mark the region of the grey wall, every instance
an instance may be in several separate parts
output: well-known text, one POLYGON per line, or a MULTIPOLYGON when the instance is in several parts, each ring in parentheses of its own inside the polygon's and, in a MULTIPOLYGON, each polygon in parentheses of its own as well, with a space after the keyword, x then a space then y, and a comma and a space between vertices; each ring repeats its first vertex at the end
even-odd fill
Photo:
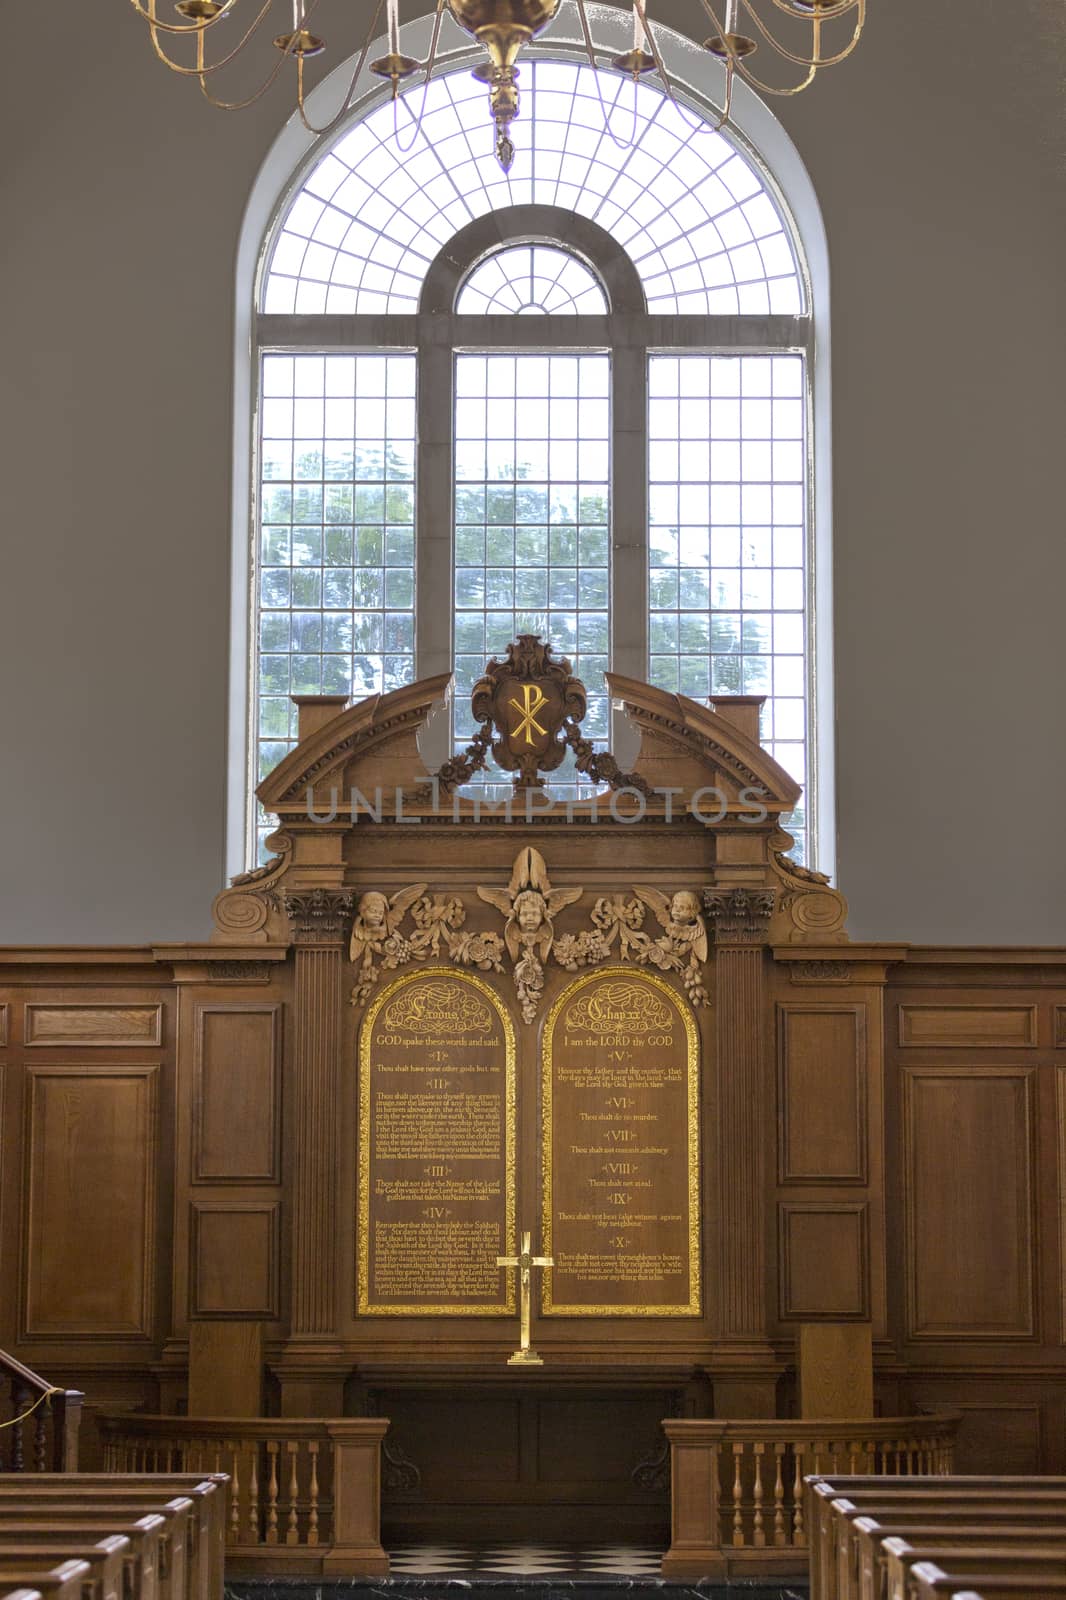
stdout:
MULTIPOLYGON (((1066 791, 1061 613, 1066 592, 1063 229, 1066 27, 1060 0, 1015 0, 1008 18, 992 0, 870 0, 871 20, 858 54, 781 112, 810 170, 825 216, 833 269, 839 882, 851 899, 853 936, 935 942, 1066 942, 1066 884, 1058 818, 1066 791)), ((0 605, 0 942, 131 942, 203 937, 222 876, 227 663, 233 262, 241 213, 255 173, 288 108, 283 92, 229 118, 152 61, 141 23, 117 0, 110 7, 39 7, 33 54, 0 54, 4 331, 0 402, 3 497, 0 605)), ((697 8, 669 0, 651 14, 697 31, 697 8)))

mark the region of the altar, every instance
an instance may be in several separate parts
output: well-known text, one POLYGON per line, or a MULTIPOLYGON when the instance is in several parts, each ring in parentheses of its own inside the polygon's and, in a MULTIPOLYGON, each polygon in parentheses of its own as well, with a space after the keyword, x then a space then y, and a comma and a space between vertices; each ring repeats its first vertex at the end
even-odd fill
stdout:
POLYGON ((725 697, 706 705, 610 673, 609 694, 639 748, 626 764, 583 734, 584 687, 539 639, 523 636, 487 668, 472 697, 476 738, 430 771, 421 748, 450 688, 444 675, 349 705, 332 696, 299 699, 299 743, 258 789, 276 823, 269 860, 221 890, 208 942, 131 950, 7 952, 0 967, 0 1057, 5 1089, 2 1243, 20 1289, 0 1310, 3 1343, 87 1389, 111 1462, 134 1464, 160 1447, 231 1451, 241 1483, 235 1535, 289 1523, 295 1561, 340 1504, 325 1462, 345 1460, 357 1419, 379 1419, 382 1525, 388 1538, 667 1537, 670 1419, 749 1429, 722 1447, 748 1497, 777 1494, 783 1520, 798 1453, 774 1431, 816 1404, 797 1390, 800 1330, 860 1330, 885 1417, 962 1406, 964 1471, 1006 1459, 1015 1470, 1051 1470, 1063 1455, 1057 1190, 1035 1180, 1034 1151, 1062 1137, 1061 952, 936 952, 851 942, 841 893, 793 859, 782 823, 799 790, 758 744, 759 698, 725 697))

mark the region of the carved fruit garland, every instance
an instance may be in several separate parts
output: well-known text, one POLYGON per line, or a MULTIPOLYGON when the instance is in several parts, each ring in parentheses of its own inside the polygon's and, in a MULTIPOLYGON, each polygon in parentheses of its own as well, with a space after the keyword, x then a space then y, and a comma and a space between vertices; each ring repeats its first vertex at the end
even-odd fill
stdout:
POLYGON ((708 955, 707 931, 697 893, 685 890, 669 895, 650 887, 636 886, 635 897, 616 894, 596 898, 589 917, 590 927, 577 933, 555 934, 554 922, 558 913, 581 898, 582 888, 552 889, 543 857, 529 846, 518 853, 507 888, 478 887, 478 897, 504 917, 503 934, 465 930, 466 911, 459 897, 428 893, 426 884, 410 885, 390 897, 376 890, 361 895, 352 930, 349 956, 357 972, 350 1003, 363 1006, 383 972, 447 954, 456 964, 502 973, 505 955, 511 960, 512 976, 523 1018, 528 1024, 536 1018, 545 985, 545 966, 550 959, 569 972, 619 958, 678 975, 694 1008, 709 1004, 702 971, 708 955), (650 909, 663 932, 657 938, 643 930, 646 909, 650 909))

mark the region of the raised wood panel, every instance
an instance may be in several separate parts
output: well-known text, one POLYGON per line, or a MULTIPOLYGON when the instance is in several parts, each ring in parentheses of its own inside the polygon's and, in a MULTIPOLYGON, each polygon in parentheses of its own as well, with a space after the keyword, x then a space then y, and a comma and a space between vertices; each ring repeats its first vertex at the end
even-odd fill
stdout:
POLYGON ((1055 1068, 1057 1179, 1059 1263, 1059 1341, 1066 1345, 1066 1065, 1055 1068))
POLYGON ((1009 1475, 1039 1473, 1043 1468, 1042 1410, 1039 1404, 987 1403, 967 1403, 951 1399, 950 1407, 963 1413, 956 1441, 955 1470, 962 1473, 1009 1475))
POLYGON ((969 1068, 905 1068, 903 1075, 904 1202, 905 1210, 907 1331, 912 1340, 1030 1338, 1034 1330, 1034 1232, 1032 1166, 1032 1068, 976 1066, 969 1068))
POLYGON ((993 1049, 1035 1047, 1037 1043, 1037 1009, 1035 1005, 942 1005, 904 1004, 899 1007, 899 1042, 901 1047, 993 1049))
POLYGON ((69 1046, 154 1047, 161 1043, 162 1009, 159 1004, 118 1005, 99 1002, 88 1003, 28 1004, 25 1009, 26 1045, 31 1046, 69 1046))
POLYGON ((1061 1048, 1066 1047, 1066 1006, 1061 1006, 1054 1007, 1054 1024, 1053 1031, 1055 1048, 1061 1048))
POLYGON ((782 1320, 865 1319, 869 1317, 868 1208, 865 1202, 782 1202, 779 1207, 779 1310, 782 1320))
POLYGON ((156 1272, 155 1228, 158 1067, 30 1066, 27 1070, 26 1143, 27 1147, 23 1273, 24 1334, 35 1338, 96 1339, 118 1336, 149 1337, 156 1272))
POLYGON ((864 1007, 855 1005, 787 1004, 778 1007, 779 1175, 781 1183, 866 1183, 868 1172, 867 1089, 867 1061, 864 1007))
POLYGON ((194 1181, 203 1183, 276 1182, 280 1180, 280 1004, 221 1004, 197 1006, 194 1078, 194 1181))
POLYGON ((194 1202, 191 1208, 190 1317, 226 1316, 271 1319, 278 1317, 278 1231, 279 1209, 276 1203, 235 1202, 194 1202))
POLYGON ((9 1007, 5 1002, 0 1005, 0 1047, 5 1047, 8 1042, 8 1017, 9 1007))

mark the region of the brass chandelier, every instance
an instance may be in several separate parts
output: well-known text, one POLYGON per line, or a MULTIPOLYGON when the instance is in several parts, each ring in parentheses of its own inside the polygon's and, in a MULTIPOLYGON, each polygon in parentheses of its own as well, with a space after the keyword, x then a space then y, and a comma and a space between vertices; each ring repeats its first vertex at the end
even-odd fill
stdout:
MULTIPOLYGON (((422 62, 400 52, 398 0, 371 0, 371 14, 347 92, 337 113, 323 126, 312 125, 305 110, 305 62, 326 52, 326 40, 310 27, 319 11, 330 12, 330 0, 217 0, 176 0, 177 22, 160 19, 157 0, 130 0, 136 12, 146 21, 155 55, 176 74, 196 78, 205 97, 220 109, 237 110, 255 103, 285 70, 294 70, 297 111, 307 130, 320 135, 339 125, 351 107, 385 7, 388 53, 369 63, 369 71, 391 82, 394 101, 404 80, 420 75, 427 85, 436 65, 441 22, 446 8, 458 25, 486 49, 486 59, 472 73, 488 87, 490 115, 496 129, 495 156, 507 172, 516 154, 509 130, 519 111, 517 56, 555 18, 562 0, 437 0, 429 53, 422 62), (245 97, 227 101, 215 94, 211 81, 249 48, 263 28, 277 52, 264 79, 245 97), (183 39, 188 60, 174 59, 168 47, 183 39), (276 33, 278 4, 285 8, 285 30, 276 33), (214 44, 216 27, 221 47, 209 57, 208 38, 214 44)), ((734 79, 737 75, 759 93, 775 96, 797 95, 814 81, 817 72, 844 60, 856 47, 864 25, 866 0, 697 0, 712 27, 703 47, 726 67, 726 80, 719 127, 729 119, 734 79), (770 82, 754 69, 753 57, 762 48, 793 81, 770 82)), ((586 52, 593 68, 606 66, 637 79, 656 72, 668 96, 678 103, 642 0, 632 0, 632 48, 606 61, 598 60, 586 13, 586 0, 576 0, 586 52)))

